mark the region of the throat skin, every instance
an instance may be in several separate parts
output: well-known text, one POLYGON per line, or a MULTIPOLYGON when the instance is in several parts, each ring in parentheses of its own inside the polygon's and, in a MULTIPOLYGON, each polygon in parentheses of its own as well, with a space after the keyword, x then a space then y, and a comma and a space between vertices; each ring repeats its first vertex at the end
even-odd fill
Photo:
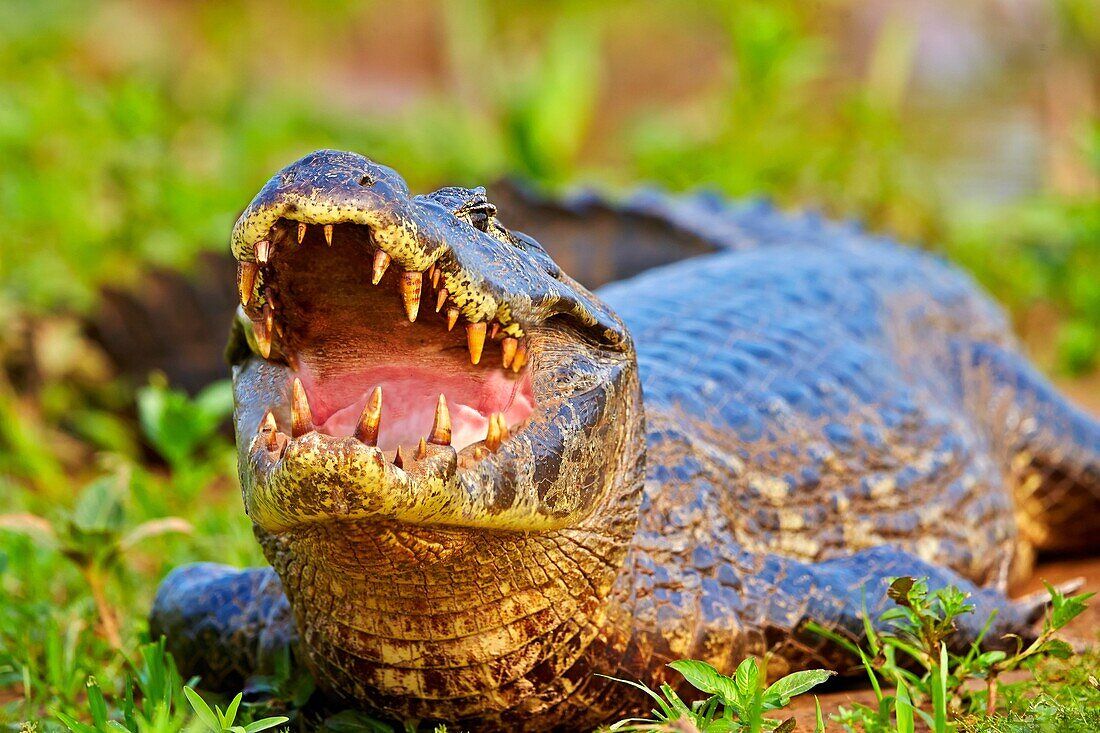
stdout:
POLYGON ((374 518, 310 523, 272 534, 253 525, 265 554, 279 576, 295 617, 305 664, 328 695, 347 704, 380 709, 400 719, 476 721, 478 729, 522 725, 585 710, 576 700, 602 693, 606 680, 592 676, 602 659, 626 654, 628 625, 622 620, 629 585, 620 577, 638 519, 645 467, 645 431, 636 371, 623 370, 619 383, 596 386, 616 396, 606 426, 623 434, 606 444, 627 446, 609 473, 609 488, 587 518, 568 528, 527 532, 416 525, 374 518))

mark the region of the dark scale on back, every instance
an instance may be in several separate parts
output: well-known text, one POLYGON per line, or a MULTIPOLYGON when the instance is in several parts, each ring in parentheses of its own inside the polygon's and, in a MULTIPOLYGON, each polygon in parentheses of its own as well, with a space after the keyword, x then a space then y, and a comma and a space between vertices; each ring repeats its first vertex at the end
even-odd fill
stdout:
POLYGON ((230 349, 236 393, 236 430, 245 507, 272 567, 241 571, 213 564, 182 567, 166 579, 151 615, 152 633, 165 635, 185 675, 202 674, 204 687, 236 689, 267 670, 283 646, 316 677, 327 704, 487 730, 583 729, 648 707, 647 701, 596 673, 657 683, 669 679, 668 661, 699 657, 728 672, 746 655, 770 654, 769 674, 806 666, 851 667, 843 652, 803 628, 808 620, 859 637, 862 597, 874 603, 893 575, 928 576, 933 587, 954 584, 971 593, 978 611, 963 618, 958 643, 972 640, 991 611, 998 610, 991 641, 1010 631, 1027 636, 1040 609, 1007 600, 1007 583, 1028 573, 1036 550, 1094 550, 1100 505, 1100 425, 1070 405, 1020 356, 1001 313, 968 277, 931 255, 812 216, 788 216, 758 202, 732 204, 712 196, 672 197, 648 191, 612 205, 587 194, 553 205, 510 192, 455 188, 413 197, 397 173, 355 154, 320 150, 278 173, 249 205, 232 232, 240 298, 230 349))

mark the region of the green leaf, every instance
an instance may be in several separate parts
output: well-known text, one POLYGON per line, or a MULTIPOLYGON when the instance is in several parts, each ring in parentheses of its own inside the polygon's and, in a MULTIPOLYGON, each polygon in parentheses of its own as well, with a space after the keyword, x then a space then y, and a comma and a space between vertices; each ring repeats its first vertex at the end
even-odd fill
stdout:
POLYGON ((915 582, 912 577, 903 576, 895 579, 889 586, 887 590, 887 596, 896 603, 901 606, 912 608, 913 605, 909 595, 914 586, 915 582))
POLYGON ((68 729, 74 733, 97 733, 96 728, 83 722, 78 721, 72 717, 58 710, 55 714, 68 729))
POLYGON ((947 733, 947 705, 948 695, 947 686, 948 662, 946 645, 941 642, 940 647, 939 663, 932 668, 933 674, 931 682, 931 689, 933 704, 934 723, 932 727, 933 733, 947 733))
POLYGON ((207 386, 194 397, 193 404, 196 409, 209 424, 214 422, 214 428, 224 418, 232 414, 234 406, 234 397, 231 380, 219 380, 207 386))
POLYGON ((720 718, 708 722, 702 729, 702 733, 739 733, 745 729, 740 723, 731 719, 724 718, 720 718))
POLYGON ((650 697, 668 714, 670 709, 664 699, 658 694, 646 685, 640 682, 598 674, 596 676, 611 680, 628 685, 643 692, 650 697))
POLYGON ((750 656, 741 662, 734 674, 734 682, 739 701, 743 706, 751 704, 760 686, 759 671, 757 660, 750 656))
POLYGON ((89 534, 116 533, 122 527, 124 519, 120 498, 121 488, 119 475, 106 475, 91 481, 80 491, 70 516, 72 524, 76 529, 89 534))
POLYGON ((86 692, 89 706, 94 724, 98 730, 102 730, 106 727, 107 721, 107 706, 101 689, 97 683, 94 677, 88 677, 86 684, 86 692))
POLYGON ((825 724, 821 706, 819 699, 815 696, 814 698, 815 702, 815 726, 814 733, 825 733, 825 724))
POLYGON ((243 693, 239 692, 230 703, 222 717, 224 727, 232 726, 235 720, 238 709, 243 697, 243 693))
POLYGON ((273 716, 249 723, 244 728, 245 733, 255 733, 281 725, 290 719, 284 716, 273 716))
POLYGON ((205 724, 209 730, 221 733, 222 727, 218 718, 215 714, 197 692, 189 686, 185 686, 183 689, 184 694, 199 720, 205 724))
POLYGON ((898 682, 895 701, 895 717, 897 733, 914 733, 915 724, 914 715, 914 708, 912 704, 907 685, 903 681, 899 680, 898 682))
POLYGON ((1087 609, 1087 601, 1093 597, 1095 593, 1085 593, 1070 597, 1066 597, 1056 588, 1049 583, 1043 582, 1051 597, 1052 611, 1048 622, 1051 630, 1059 630, 1087 609))
POLYGON ((139 418, 144 434, 160 454, 172 465, 178 465, 192 457, 197 448, 213 437, 219 425, 232 411, 232 386, 226 379, 210 385, 192 400, 184 392, 169 388, 162 377, 151 379, 149 385, 139 390, 137 399, 139 418))
POLYGON ((791 733, 796 730, 797 720, 792 717, 785 720, 774 729, 774 733, 791 733))
POLYGON ((668 684, 661 684, 660 689, 661 693, 668 702, 673 714, 669 717, 673 719, 678 719, 684 717, 694 720, 696 717, 691 709, 676 693, 668 684))
POLYGON ((994 650, 978 655, 977 662, 980 668, 987 668, 1004 660, 1007 656, 1005 652, 998 650, 994 650))
POLYGON ((905 608, 897 607, 887 609, 881 614, 879 618, 882 622, 897 620, 909 620, 911 617, 911 612, 905 608))
POLYGON ((1040 646, 1039 651, 1059 659, 1067 659, 1073 656, 1075 652, 1072 646, 1066 641, 1059 639, 1049 639, 1040 646))
POLYGON ((784 677, 774 683, 765 690, 764 695, 766 701, 774 697, 779 703, 778 707, 786 706, 793 697, 804 693, 827 680, 836 673, 830 670, 816 669, 795 672, 784 677))
POLYGON ((667 665, 678 672, 694 687, 704 692, 717 696, 728 704, 735 704, 739 699, 733 680, 717 671, 712 665, 700 660, 678 660, 667 665))

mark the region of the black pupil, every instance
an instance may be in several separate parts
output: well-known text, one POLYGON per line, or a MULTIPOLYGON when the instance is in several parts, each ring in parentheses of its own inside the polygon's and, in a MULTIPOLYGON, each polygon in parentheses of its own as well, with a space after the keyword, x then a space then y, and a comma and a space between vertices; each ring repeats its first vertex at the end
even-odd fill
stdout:
POLYGON ((470 221, 472 225, 482 231, 487 231, 489 219, 487 212, 480 209, 470 212, 470 221))

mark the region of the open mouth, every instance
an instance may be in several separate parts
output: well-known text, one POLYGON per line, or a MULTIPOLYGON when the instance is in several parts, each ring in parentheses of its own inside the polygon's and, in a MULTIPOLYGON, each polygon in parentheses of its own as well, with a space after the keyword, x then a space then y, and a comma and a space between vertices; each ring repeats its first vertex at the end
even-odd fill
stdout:
POLYGON ((368 226, 352 223, 313 225, 282 218, 254 245, 255 261, 241 260, 238 272, 242 309, 251 327, 250 343, 269 363, 286 365, 284 389, 289 398, 289 425, 276 420, 277 410, 268 410, 259 426, 259 444, 278 459, 292 441, 311 432, 334 438, 352 437, 366 446, 378 448, 387 461, 399 467, 428 458, 433 446, 451 446, 457 453, 458 468, 470 467, 494 452, 522 428, 535 407, 528 364, 529 338, 517 324, 466 320, 447 285, 453 282, 460 291, 461 273, 447 273, 433 264, 424 272, 403 270, 374 242, 368 226))
POLYGON ((235 418, 244 508, 259 528, 272 534, 334 521, 531 532, 573 526, 608 495, 618 451, 630 424, 619 419, 635 403, 637 387, 626 328, 604 305, 562 272, 537 242, 502 225, 483 190, 449 187, 414 197, 397 173, 350 152, 316 151, 274 175, 239 217, 231 236, 241 300, 228 353, 234 366, 235 418))

